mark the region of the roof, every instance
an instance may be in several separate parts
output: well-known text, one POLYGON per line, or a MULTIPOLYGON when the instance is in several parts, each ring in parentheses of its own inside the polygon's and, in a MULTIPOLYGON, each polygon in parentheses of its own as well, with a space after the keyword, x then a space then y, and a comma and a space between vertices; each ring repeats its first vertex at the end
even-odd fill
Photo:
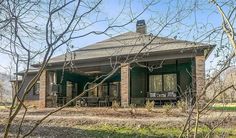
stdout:
MULTIPOLYGON (((28 74, 35 74, 40 70, 38 68, 34 68, 30 67, 32 68, 28 69, 28 74)), ((20 71, 16 74, 20 75, 24 75, 27 70, 23 70, 21 71, 20 71)))
MULTIPOLYGON (((181 50, 194 49, 209 48, 213 49, 214 45, 199 43, 181 40, 172 39, 170 38, 160 37, 156 37, 152 35, 140 34, 141 33, 132 32, 129 32, 122 34, 94 44, 81 48, 72 52, 74 53, 72 54, 67 55, 67 60, 86 60, 100 58, 116 56, 132 54, 135 54, 139 52, 144 46, 146 44, 153 40, 141 53, 150 52, 159 52, 172 51, 181 50)), ((55 63, 64 62, 65 60, 65 54, 49 59, 49 63, 55 63)))

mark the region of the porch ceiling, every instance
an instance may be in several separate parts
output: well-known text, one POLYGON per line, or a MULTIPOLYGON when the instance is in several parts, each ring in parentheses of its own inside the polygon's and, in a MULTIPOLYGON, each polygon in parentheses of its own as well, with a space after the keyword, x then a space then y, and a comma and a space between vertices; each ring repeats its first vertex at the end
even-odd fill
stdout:
POLYGON ((76 73, 80 74, 92 76, 93 75, 99 75, 106 74, 112 70, 113 69, 109 66, 97 66, 93 67, 88 67, 76 68, 72 68, 74 69, 70 71, 76 73))

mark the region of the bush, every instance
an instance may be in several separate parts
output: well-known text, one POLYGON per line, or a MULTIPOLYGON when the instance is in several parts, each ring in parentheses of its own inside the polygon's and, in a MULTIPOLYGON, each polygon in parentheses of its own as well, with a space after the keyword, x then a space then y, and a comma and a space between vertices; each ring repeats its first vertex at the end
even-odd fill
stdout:
POLYGON ((112 102, 112 107, 115 111, 116 110, 120 107, 120 103, 115 100, 113 101, 112 102))
POLYGON ((171 104, 167 104, 163 105, 164 112, 167 114, 169 114, 173 108, 173 105, 171 104))
POLYGON ((177 102, 177 106, 180 110, 181 108, 181 112, 185 112, 187 109, 187 103, 185 101, 181 100, 177 102))
POLYGON ((150 112, 151 112, 155 105, 155 102, 153 101, 149 102, 151 101, 148 100, 145 105, 145 108, 150 112))
POLYGON ((130 110, 129 111, 131 115, 135 115, 136 111, 136 104, 130 104, 130 110))
POLYGON ((130 104, 129 106, 131 109, 135 109, 136 108, 136 104, 132 104, 134 103, 130 104))

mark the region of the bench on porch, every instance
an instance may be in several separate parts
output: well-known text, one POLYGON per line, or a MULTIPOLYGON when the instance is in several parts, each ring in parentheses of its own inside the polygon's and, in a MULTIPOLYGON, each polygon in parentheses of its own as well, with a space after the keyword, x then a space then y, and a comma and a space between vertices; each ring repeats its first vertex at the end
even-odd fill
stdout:
POLYGON ((172 92, 173 91, 169 92, 149 92, 147 93, 147 97, 145 98, 147 102, 148 100, 150 101, 159 102, 160 106, 161 105, 166 102, 170 102, 176 104, 176 103, 178 99, 177 92, 172 92))

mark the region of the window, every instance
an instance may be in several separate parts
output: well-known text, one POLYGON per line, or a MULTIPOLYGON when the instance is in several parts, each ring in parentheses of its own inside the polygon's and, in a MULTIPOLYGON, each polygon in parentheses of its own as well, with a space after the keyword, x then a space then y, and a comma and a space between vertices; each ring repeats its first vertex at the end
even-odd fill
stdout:
POLYGON ((150 75, 149 78, 149 91, 152 92, 158 92, 162 91, 162 75, 150 75))
POLYGON ((38 82, 34 85, 33 90, 33 95, 39 95, 40 85, 40 83, 38 82))
POLYGON ((163 74, 164 87, 164 91, 176 91, 177 89, 177 78, 176 74, 165 74, 164 76, 163 74))
POLYGON ((106 84, 101 84, 103 85, 98 86, 98 96, 100 97, 104 97, 108 95, 108 85, 106 84))
POLYGON ((149 78, 149 92, 157 92, 166 91, 164 92, 171 91, 177 91, 177 75, 175 74, 165 74, 163 75, 150 75, 149 78))
POLYGON ((95 87, 96 83, 93 83, 88 85, 88 89, 91 89, 88 93, 88 95, 89 97, 97 97, 98 93, 97 93, 97 87, 95 87), (94 86, 95 88, 93 88, 94 86), (91 89, 92 87, 93 89, 91 89))
POLYGON ((113 83, 109 83, 109 96, 112 97, 118 97, 119 95, 119 83, 117 82, 111 82, 113 83))

